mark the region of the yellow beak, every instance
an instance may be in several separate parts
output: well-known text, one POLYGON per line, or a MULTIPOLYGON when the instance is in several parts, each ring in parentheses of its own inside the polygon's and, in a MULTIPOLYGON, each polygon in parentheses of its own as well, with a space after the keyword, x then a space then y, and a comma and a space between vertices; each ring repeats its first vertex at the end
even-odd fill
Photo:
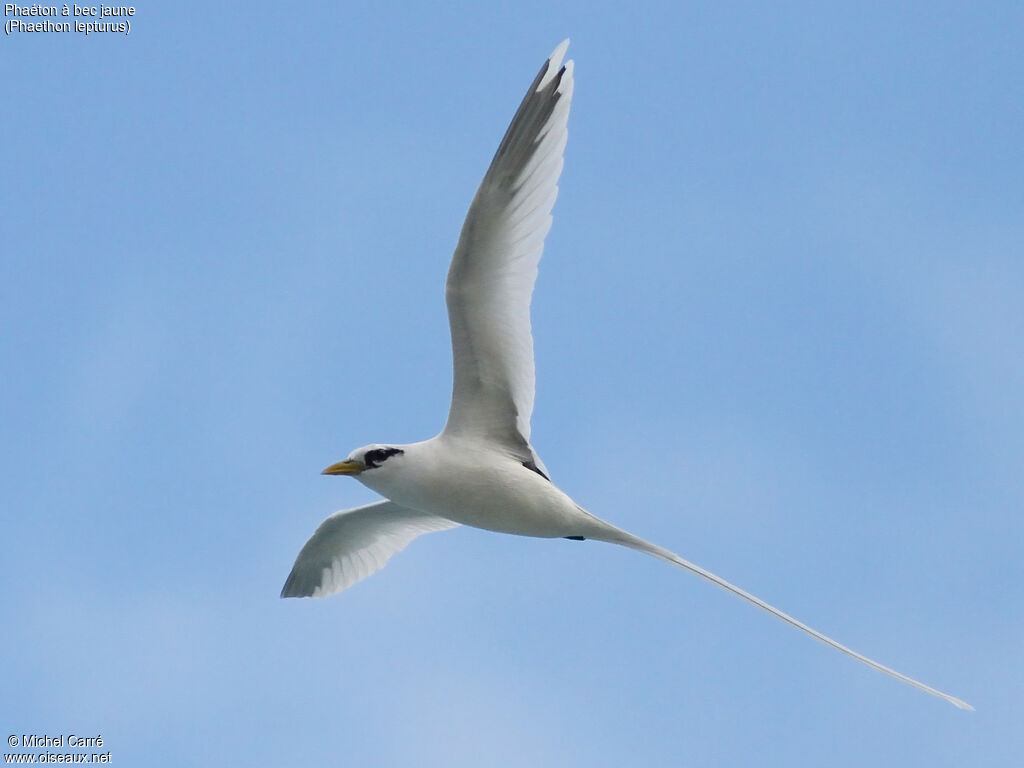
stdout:
POLYGON ((333 464, 322 471, 323 475, 357 475, 364 471, 366 467, 362 462, 346 460, 333 464))

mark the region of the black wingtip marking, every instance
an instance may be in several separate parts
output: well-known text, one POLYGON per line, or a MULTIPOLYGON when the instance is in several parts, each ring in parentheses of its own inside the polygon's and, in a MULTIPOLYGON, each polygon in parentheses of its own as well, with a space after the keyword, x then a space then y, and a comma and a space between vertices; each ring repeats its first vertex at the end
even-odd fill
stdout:
POLYGON ((308 598, 313 596, 317 584, 310 584, 308 577, 303 579, 293 567, 281 590, 280 595, 280 599, 297 598, 308 598))
POLYGON ((282 599, 304 596, 297 590, 296 586, 297 578, 294 571, 292 571, 286 581, 281 590, 279 597, 282 599))
POLYGON ((577 541, 583 541, 587 539, 583 536, 566 536, 565 539, 577 541))
POLYGON ((566 70, 564 63, 555 75, 539 90, 540 85, 550 70, 552 62, 549 58, 544 62, 514 115, 492 160, 490 174, 498 160, 516 149, 512 146, 518 144, 520 150, 531 153, 537 142, 537 134, 550 116, 562 95, 559 89, 566 70))

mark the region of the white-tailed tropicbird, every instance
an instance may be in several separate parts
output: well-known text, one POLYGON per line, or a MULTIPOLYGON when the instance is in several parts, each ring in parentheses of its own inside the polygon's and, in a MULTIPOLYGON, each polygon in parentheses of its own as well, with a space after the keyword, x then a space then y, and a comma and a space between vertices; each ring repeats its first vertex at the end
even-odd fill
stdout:
POLYGON ((322 472, 327 475, 352 475, 387 499, 333 514, 322 523, 301 550, 281 592, 282 597, 324 597, 345 589, 376 571, 418 535, 463 524, 497 532, 545 538, 594 539, 636 549, 691 572, 744 599, 829 646, 877 670, 967 710, 970 705, 855 652, 730 583, 663 548, 647 542, 588 513, 549 480, 549 474, 529 441, 535 384, 530 302, 562 168, 573 82, 573 61, 562 63, 568 39, 556 48, 535 78, 516 113, 470 206, 448 273, 446 291, 454 360, 453 396, 447 423, 439 436, 414 444, 364 446, 322 472))

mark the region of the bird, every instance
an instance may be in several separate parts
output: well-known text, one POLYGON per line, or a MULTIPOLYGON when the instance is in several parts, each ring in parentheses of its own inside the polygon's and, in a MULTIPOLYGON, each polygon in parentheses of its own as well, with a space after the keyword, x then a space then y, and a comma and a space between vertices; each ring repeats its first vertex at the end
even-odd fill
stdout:
POLYGON ((382 568, 392 556, 420 535, 464 525, 495 532, 533 537, 600 541, 631 548, 690 572, 743 599, 806 634, 864 664, 963 709, 973 709, 969 704, 857 653, 735 585, 669 551, 616 527, 585 510, 556 485, 531 442, 531 418, 536 387, 530 309, 531 297, 558 190, 574 83, 574 62, 563 61, 570 41, 565 40, 547 57, 520 104, 471 203, 450 264, 445 291, 453 353, 453 393, 446 425, 436 437, 412 444, 371 444, 352 451, 345 459, 327 467, 321 474, 353 477, 385 498, 380 501, 335 513, 324 520, 300 550, 280 597, 325 597, 344 590, 382 568))

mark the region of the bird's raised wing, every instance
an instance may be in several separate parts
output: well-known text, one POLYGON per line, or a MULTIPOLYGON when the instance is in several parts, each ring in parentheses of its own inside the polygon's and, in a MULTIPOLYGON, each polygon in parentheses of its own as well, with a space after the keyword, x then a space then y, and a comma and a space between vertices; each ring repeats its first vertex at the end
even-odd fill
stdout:
POLYGON ((301 550, 281 592, 281 597, 326 597, 347 588, 382 568, 392 556, 421 534, 452 528, 459 525, 447 519, 403 507, 388 500, 335 513, 324 520, 301 550))
POLYGON ((446 297, 452 337, 454 366, 453 398, 444 434, 488 440, 528 461, 538 461, 529 445, 534 393, 534 360, 529 308, 545 237, 549 230, 567 136, 567 124, 573 87, 573 62, 562 65, 568 39, 555 49, 536 77, 512 121, 475 196, 462 229, 447 278, 446 297))

